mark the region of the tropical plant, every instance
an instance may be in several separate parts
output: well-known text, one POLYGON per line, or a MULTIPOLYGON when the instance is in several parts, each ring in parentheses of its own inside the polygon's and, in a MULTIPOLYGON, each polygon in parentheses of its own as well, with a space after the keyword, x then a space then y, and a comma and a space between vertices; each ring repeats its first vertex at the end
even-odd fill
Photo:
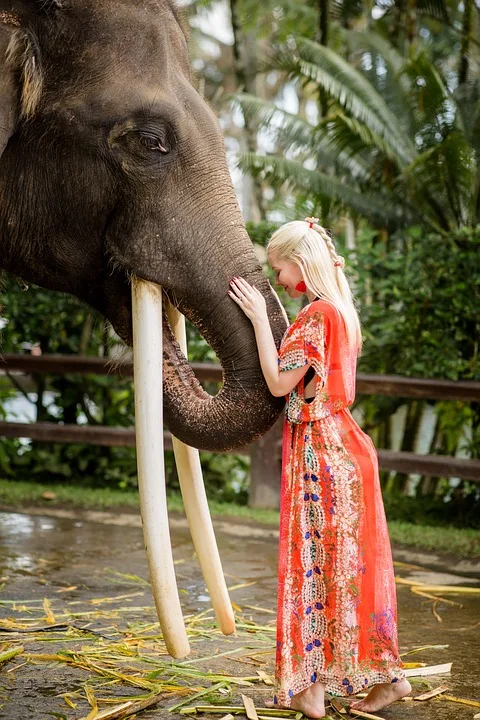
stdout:
MULTIPOLYGON (((447 237, 424 233, 418 228, 412 228, 391 238, 388 248, 368 229, 358 233, 356 249, 350 254, 349 262, 354 267, 356 292, 361 314, 365 343, 358 370, 368 373, 459 380, 480 380, 479 344, 480 328, 478 289, 480 274, 480 226, 473 228, 463 228, 447 237)), ((380 448, 392 448, 393 415, 403 405, 404 419, 398 450, 419 452, 418 442, 422 434, 428 441, 422 453, 478 458, 480 443, 480 406, 478 402, 430 401, 371 396, 361 396, 358 403, 363 415, 363 426, 380 448)), ((480 508, 480 487, 466 481, 451 482, 449 478, 424 477, 414 482, 408 476, 383 474, 384 495, 404 495, 414 491, 421 502, 429 498, 444 502, 444 510, 463 518, 469 507, 480 508)))
POLYGON ((476 80, 454 89, 430 58, 428 48, 418 45, 406 59, 387 41, 378 34, 347 31, 344 36, 349 47, 350 62, 333 50, 305 38, 299 38, 273 50, 267 67, 285 73, 291 81, 316 98, 320 88, 330 99, 328 114, 314 122, 246 93, 234 98, 246 115, 274 134, 278 150, 275 155, 245 154, 239 161, 243 169, 271 183, 274 188, 283 187, 323 208, 333 207, 366 218, 375 226, 393 230, 415 224, 441 234, 480 222, 480 81, 476 80))

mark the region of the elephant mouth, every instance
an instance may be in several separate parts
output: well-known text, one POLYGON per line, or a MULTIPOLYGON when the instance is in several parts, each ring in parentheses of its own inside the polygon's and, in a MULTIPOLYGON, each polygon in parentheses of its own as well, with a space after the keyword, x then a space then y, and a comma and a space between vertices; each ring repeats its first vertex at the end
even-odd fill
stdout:
POLYGON ((212 398, 210 394, 204 390, 193 371, 186 356, 183 352, 170 321, 171 313, 168 312, 169 306, 175 310, 180 314, 181 310, 173 301, 171 296, 166 289, 162 289, 163 306, 162 319, 163 347, 164 373, 164 385, 168 382, 175 383, 180 382, 185 391, 190 393, 203 400, 208 400, 212 398))

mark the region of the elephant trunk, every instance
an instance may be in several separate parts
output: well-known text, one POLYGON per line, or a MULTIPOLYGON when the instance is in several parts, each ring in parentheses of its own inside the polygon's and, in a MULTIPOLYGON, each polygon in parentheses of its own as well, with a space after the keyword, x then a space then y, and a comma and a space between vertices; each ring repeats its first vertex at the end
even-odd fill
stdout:
POLYGON ((228 295, 230 280, 239 275, 259 289, 266 301, 268 314, 275 341, 279 344, 286 325, 281 306, 262 270, 245 227, 225 163, 211 159, 209 167, 196 182, 195 166, 204 168, 208 147, 202 147, 202 138, 199 133, 195 138, 195 151, 190 152, 188 168, 174 177, 176 183, 162 187, 162 193, 153 183, 142 206, 131 205, 126 198, 121 210, 112 220, 108 228, 107 245, 116 266, 122 267, 138 278, 161 286, 168 299, 200 332, 219 358, 223 371, 223 386, 213 398, 201 388, 174 338, 166 318, 164 324, 164 418, 174 436, 186 444, 204 450, 219 451, 240 447, 250 443, 269 429, 281 411, 285 400, 271 396, 263 377, 252 324, 228 295))
MULTIPOLYGON (((223 368, 223 386, 215 396, 211 396, 202 389, 182 353, 168 324, 164 323, 164 382, 165 418, 172 433, 181 440, 191 446, 208 451, 219 451, 231 449, 249 444, 268 430, 277 418, 284 404, 284 398, 274 398, 267 388, 260 365, 253 328, 250 322, 227 294, 229 282, 225 280, 222 295, 213 306, 213 311, 200 317, 199 310, 184 303, 176 303, 180 310, 195 324, 218 355, 223 368)), ((260 290, 266 299, 270 322, 277 345, 285 328, 285 321, 279 303, 255 260, 253 253, 250 248, 250 264, 257 267, 237 268, 235 274, 243 276, 260 290)))

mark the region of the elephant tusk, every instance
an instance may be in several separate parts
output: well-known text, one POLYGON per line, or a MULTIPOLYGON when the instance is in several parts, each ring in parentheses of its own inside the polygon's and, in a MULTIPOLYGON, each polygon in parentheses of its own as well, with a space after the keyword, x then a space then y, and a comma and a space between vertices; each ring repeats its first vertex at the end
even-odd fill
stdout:
MULTIPOLYGON (((195 549, 220 628, 226 636, 235 632, 235 620, 225 581, 207 500, 198 450, 186 445, 176 438, 172 437, 175 458, 185 511, 195 549)), ((185 325, 185 317, 169 302, 167 308, 167 315, 174 334, 184 355, 187 357, 187 345, 185 325)))
POLYGON ((139 494, 144 537, 149 567, 152 590, 163 636, 168 652, 175 658, 183 658, 189 654, 190 649, 182 614, 175 576, 171 546, 166 500, 163 433, 162 314, 162 290, 160 286, 133 278, 132 290, 135 406, 136 440, 139 494))

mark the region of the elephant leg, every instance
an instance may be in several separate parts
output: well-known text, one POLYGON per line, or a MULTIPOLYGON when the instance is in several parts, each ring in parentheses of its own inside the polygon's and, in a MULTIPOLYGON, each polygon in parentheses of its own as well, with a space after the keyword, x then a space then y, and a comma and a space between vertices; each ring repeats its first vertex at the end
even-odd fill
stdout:
POLYGON ((175 658, 183 658, 189 654, 190 649, 184 624, 176 582, 169 529, 166 499, 163 434, 162 349, 162 290, 160 286, 133 278, 132 285, 135 408, 136 437, 139 495, 144 537, 150 573, 151 586, 164 639, 168 652, 175 658))
MULTIPOLYGON (((220 628, 225 635, 232 634, 235 630, 234 616, 224 577, 207 500, 198 450, 188 446, 173 436, 173 447, 185 510, 194 546, 220 628)), ((187 356, 187 346, 184 316, 169 302, 167 308, 167 315, 174 334, 184 355, 187 356)))

